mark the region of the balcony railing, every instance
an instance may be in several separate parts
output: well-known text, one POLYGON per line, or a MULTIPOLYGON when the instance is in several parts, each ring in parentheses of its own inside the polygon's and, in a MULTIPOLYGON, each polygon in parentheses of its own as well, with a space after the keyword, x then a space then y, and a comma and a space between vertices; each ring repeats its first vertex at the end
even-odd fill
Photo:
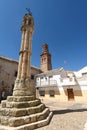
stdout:
POLYGON ((57 81, 55 80, 50 80, 48 81, 41 81, 36 83, 36 87, 40 87, 51 86, 57 86, 57 81))
POLYGON ((66 78, 60 79, 60 84, 64 86, 71 85, 76 85, 76 82, 74 77, 72 78, 66 78))

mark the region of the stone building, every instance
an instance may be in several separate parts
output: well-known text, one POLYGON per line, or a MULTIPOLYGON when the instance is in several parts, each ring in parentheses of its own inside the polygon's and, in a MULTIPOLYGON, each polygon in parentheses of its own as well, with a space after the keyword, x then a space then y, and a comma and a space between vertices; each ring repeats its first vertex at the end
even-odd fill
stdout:
MULTIPOLYGON (((18 61, 8 58, 1 56, 0 57, 0 102, 2 98, 3 99, 7 99, 5 98, 9 95, 12 95, 13 89, 14 87, 14 83, 17 76, 18 62, 18 61)), ((35 75, 41 73, 41 70, 39 68, 32 66, 31 67, 31 79, 35 80, 34 79, 35 75)))

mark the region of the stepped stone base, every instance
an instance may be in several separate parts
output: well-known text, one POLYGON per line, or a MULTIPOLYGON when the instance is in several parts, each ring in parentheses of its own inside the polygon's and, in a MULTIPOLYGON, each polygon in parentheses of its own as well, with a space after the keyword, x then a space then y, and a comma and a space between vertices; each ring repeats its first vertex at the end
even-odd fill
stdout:
POLYGON ((37 128, 40 127, 47 125, 49 123, 52 116, 52 112, 50 112, 48 108, 42 103, 41 103, 40 99, 37 99, 33 96, 9 96, 7 99, 7 100, 1 102, 0 119, 0 130, 32 130, 37 128))

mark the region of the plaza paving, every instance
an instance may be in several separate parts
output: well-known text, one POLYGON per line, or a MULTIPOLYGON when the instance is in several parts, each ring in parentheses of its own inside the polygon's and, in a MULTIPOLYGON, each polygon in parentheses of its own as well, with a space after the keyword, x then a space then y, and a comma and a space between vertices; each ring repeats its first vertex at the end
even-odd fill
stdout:
POLYGON ((42 103, 43 101, 46 105, 47 106, 49 107, 52 112, 53 110, 53 116, 51 121, 50 124, 44 127, 42 127, 35 130, 87 130, 87 122, 86 124, 87 120, 87 103, 83 103, 67 102, 68 103, 62 102, 63 103, 59 102, 58 102, 50 100, 43 100, 42 103))
POLYGON ((50 108, 53 112, 53 117, 49 125, 41 128, 38 128, 38 130, 87 130, 87 126, 85 129, 87 119, 87 103, 80 103, 70 102, 66 103, 64 102, 62 103, 54 101, 48 100, 43 100, 48 107, 50 107, 50 108))

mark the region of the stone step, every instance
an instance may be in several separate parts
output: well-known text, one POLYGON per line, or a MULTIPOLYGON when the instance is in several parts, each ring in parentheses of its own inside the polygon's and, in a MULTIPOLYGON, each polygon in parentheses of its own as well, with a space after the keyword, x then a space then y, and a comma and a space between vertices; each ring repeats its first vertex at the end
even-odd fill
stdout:
POLYGON ((1 103, 1 107, 3 108, 7 107, 5 108, 24 108, 36 106, 40 104, 41 103, 40 99, 36 99, 36 100, 21 102, 12 102, 4 101, 1 103))
POLYGON ((46 118, 48 117, 46 116, 48 116, 50 111, 48 110, 50 109, 46 108, 43 110, 43 112, 38 113, 30 115, 30 116, 17 117, 11 118, 7 121, 10 123, 8 123, 10 127, 16 127, 22 125, 28 124, 42 120, 46 118))
POLYGON ((8 116, 1 116, 0 119, 1 119, 0 122, 2 125, 8 125, 12 127, 12 126, 15 127, 22 125, 28 124, 34 122, 39 121, 44 119, 48 116, 49 112, 49 109, 47 108, 46 107, 43 111, 38 113, 32 114, 28 116, 16 117, 12 117, 8 118, 8 116))
POLYGON ((2 125, 0 125, 0 130, 35 130, 37 128, 47 125, 50 121, 52 117, 53 113, 51 112, 50 112, 46 119, 35 122, 28 124, 17 127, 10 127, 2 125))
POLYGON ((40 105, 32 107, 26 108, 2 108, 0 113, 2 117, 3 116, 16 117, 24 116, 32 114, 38 113, 44 110, 45 109, 45 105, 41 103, 40 105))
POLYGON ((12 102, 12 101, 17 102, 22 102, 34 100, 36 99, 35 96, 8 96, 7 99, 7 101, 12 102))

